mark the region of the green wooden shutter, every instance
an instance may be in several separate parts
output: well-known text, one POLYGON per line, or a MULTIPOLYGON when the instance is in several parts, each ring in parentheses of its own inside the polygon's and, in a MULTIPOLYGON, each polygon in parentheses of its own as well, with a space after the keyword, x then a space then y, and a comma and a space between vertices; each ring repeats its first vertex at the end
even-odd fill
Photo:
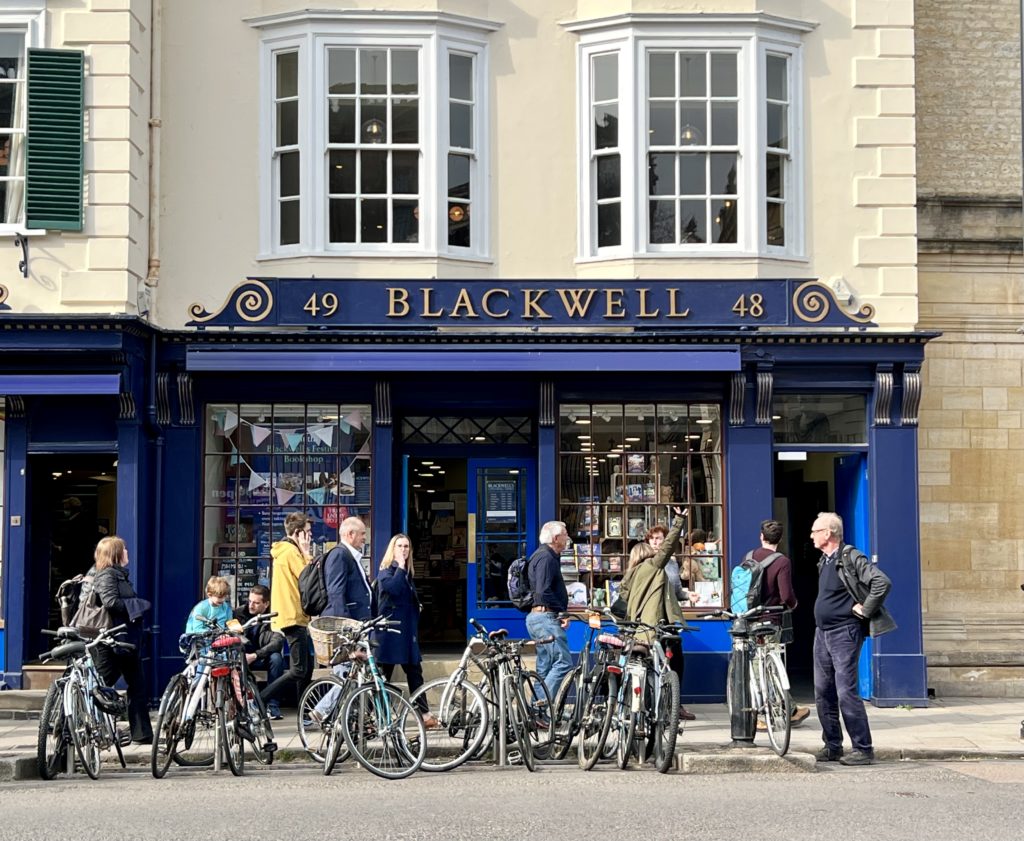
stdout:
POLYGON ((81 231, 83 226, 83 158, 84 53, 80 51, 41 49, 28 49, 27 106, 26 227, 34 228, 81 231))

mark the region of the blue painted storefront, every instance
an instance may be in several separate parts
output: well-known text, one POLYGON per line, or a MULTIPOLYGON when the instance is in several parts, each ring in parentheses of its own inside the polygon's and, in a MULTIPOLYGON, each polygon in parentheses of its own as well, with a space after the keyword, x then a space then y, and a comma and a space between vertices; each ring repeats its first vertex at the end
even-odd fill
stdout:
MULTIPOLYGON (((531 468, 530 525, 559 517, 557 405, 565 401, 660 400, 667 396, 719 403, 723 414, 725 533, 730 568, 753 544, 759 521, 772 515, 775 452, 771 421, 772 392, 856 391, 868 397, 869 441, 864 453, 867 472, 865 551, 878 555, 895 585, 890 607, 900 628, 877 642, 869 660, 876 704, 926 704, 925 662, 922 648, 917 504, 916 405, 926 335, 812 331, 809 327, 768 335, 736 330, 647 331, 631 337, 573 335, 445 338, 424 330, 407 331, 398 345, 394 332, 370 331, 337 333, 283 329, 264 334, 155 330, 133 319, 80 320, 7 316, 0 374, 36 378, 45 393, 32 393, 24 379, 8 383, 3 578, 4 595, 3 674, 10 687, 22 685, 22 665, 38 656, 45 609, 29 556, 27 464, 32 453, 113 452, 117 454, 117 524, 129 547, 135 588, 154 603, 149 661, 154 697, 181 663, 176 644, 180 628, 201 587, 204 406, 216 402, 318 401, 365 402, 373 406, 372 452, 373 558, 380 558, 389 536, 402 528, 402 455, 394 428, 403 414, 456 408, 484 413, 525 413, 534 419, 535 439, 530 447, 473 449, 473 457, 525 460, 531 468), (105 378, 105 392, 83 394, 82 375, 105 378), (482 349, 486 365, 474 365, 482 349)), ((701 631, 687 637, 686 693, 693 701, 723 699, 730 640, 724 622, 698 620, 701 631)), ((488 625, 525 635, 523 617, 515 609, 476 605, 478 566, 470 566, 467 586, 468 611, 488 625)))

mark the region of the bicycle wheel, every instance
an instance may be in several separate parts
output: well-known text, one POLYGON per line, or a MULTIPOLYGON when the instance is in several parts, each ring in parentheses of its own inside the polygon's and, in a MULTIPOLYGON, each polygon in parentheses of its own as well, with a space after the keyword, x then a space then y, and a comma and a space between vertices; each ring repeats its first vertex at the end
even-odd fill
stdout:
POLYGON ((41 779, 51 780, 64 771, 66 767, 68 745, 63 695, 64 679, 57 679, 48 689, 39 722, 37 745, 37 758, 38 772, 41 779))
POLYGON ((424 759, 420 769, 427 771, 446 771, 458 767, 479 751, 490 729, 490 718, 487 702, 479 689, 467 679, 451 686, 449 678, 440 678, 429 682, 420 687, 409 701, 415 708, 421 699, 438 721, 438 726, 427 731, 428 745, 436 751, 443 751, 442 755, 424 759))
MULTIPOLYGON (((332 676, 314 681, 307 688, 300 699, 297 716, 297 728, 301 744, 311 758, 318 763, 323 763, 326 757, 332 725, 342 707, 347 682, 332 676), (329 700, 324 698, 331 692, 335 693, 329 700)), ((339 751, 338 761, 344 761, 348 756, 348 748, 344 744, 339 751)))
POLYGON ((251 744, 254 757, 260 764, 267 765, 273 764, 276 747, 271 722, 264 703, 253 678, 249 675, 246 679, 244 692, 248 721, 253 737, 251 744))
POLYGON ((181 731, 181 719, 185 704, 186 690, 185 679, 180 673, 172 677, 161 698, 156 728, 151 753, 151 770, 154 777, 159 779, 164 777, 170 765, 177 748, 178 738, 181 731))
POLYGON ((422 764, 426 751, 425 728, 421 716, 400 693, 388 687, 378 688, 373 682, 359 688, 348 697, 343 712, 343 721, 352 723, 342 729, 350 752, 362 766, 378 776, 388 779, 402 779, 414 773, 422 764))
POLYGON ((526 725, 534 756, 538 759, 549 758, 554 735, 554 728, 551 715, 553 706, 548 690, 544 682, 535 671, 525 670, 520 673, 519 684, 527 712, 526 725))
POLYGON ((636 714, 632 710, 631 705, 633 690, 633 677, 625 670, 622 677, 623 683, 619 694, 620 702, 618 706, 617 721, 616 763, 619 770, 625 770, 628 766, 630 757, 633 751, 634 735, 637 727, 636 714))
POLYGON ((653 725, 654 735, 654 747, 653 752, 655 765, 659 773, 665 773, 671 768, 674 759, 678 732, 679 694, 679 681, 676 672, 668 671, 660 676, 659 690, 653 725))
POLYGON ((579 717, 580 727, 577 752, 579 765, 584 770, 591 770, 601 758, 610 732, 618 690, 617 676, 599 667, 591 678, 592 682, 579 717))
POLYGON ((506 700, 508 723, 515 740, 516 747, 526 768, 532 772, 536 770, 536 758, 529 732, 530 713, 520 684, 508 681, 508 696, 506 700))
POLYGON ((213 765, 217 742, 218 717, 215 698, 209 684, 204 687, 194 687, 186 693, 186 710, 189 703, 191 692, 201 692, 194 714, 191 718, 183 723, 178 734, 178 744, 173 756, 174 763, 184 767, 207 767, 213 765))
POLYGON ((235 776, 240 776, 244 773, 245 741, 241 734, 239 710, 234 694, 230 676, 217 679, 216 695, 217 699, 217 720, 220 733, 220 742, 231 773, 235 776))
POLYGON ((582 660, 564 679, 555 698, 550 724, 551 743, 549 757, 556 760, 564 759, 571 747, 579 728, 579 713, 586 699, 584 684, 583 665, 582 660))
POLYGON ((766 655, 762 661, 761 674, 763 685, 765 716, 769 741, 777 755, 784 756, 788 750, 791 734, 791 701, 780 672, 778 661, 773 657, 766 655))
POLYGON ((94 780, 98 779, 101 762, 101 754, 96 735, 97 722, 93 719, 91 706, 86 697, 84 687, 78 683, 69 688, 71 695, 71 707, 68 721, 74 745, 81 764, 90 778, 94 780))

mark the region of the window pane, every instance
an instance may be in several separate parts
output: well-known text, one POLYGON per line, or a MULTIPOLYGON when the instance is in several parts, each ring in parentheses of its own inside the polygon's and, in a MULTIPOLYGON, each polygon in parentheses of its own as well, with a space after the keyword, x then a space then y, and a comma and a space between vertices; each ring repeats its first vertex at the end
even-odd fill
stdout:
POLYGON ((594 100, 599 102, 618 99, 618 54, 609 54, 595 57, 593 61, 594 85, 594 100))
POLYGON ((737 96, 737 58, 735 54, 714 53, 711 57, 711 70, 712 76, 711 95, 717 97, 732 97, 737 96))
POLYGON ((360 135, 363 143, 385 143, 387 139, 387 116, 386 99, 368 99, 360 101, 361 113, 360 119, 361 123, 360 135))
POLYGON ((679 145, 705 145, 707 141, 706 110, 704 104, 694 105, 680 104, 680 124, 679 145))
POLYGON ((788 62, 787 58, 781 56, 769 55, 766 60, 767 94, 768 99, 781 100, 788 100, 787 66, 788 62))
POLYGON ((472 106, 458 103, 451 103, 449 107, 450 115, 450 146, 469 149, 473 147, 472 114, 472 106))
POLYGON ((377 50, 361 49, 359 53, 360 90, 360 94, 387 94, 387 61, 386 50, 377 50))
POLYGON ((649 236, 651 244, 669 244, 675 242, 675 201, 658 200, 649 202, 649 236))
POLYGON ((735 243, 737 239, 737 203, 735 199, 727 199, 723 200, 715 199, 711 203, 713 222, 714 243, 735 243))
POLYGON ((595 149, 612 148, 618 146, 618 104, 608 104, 595 106, 594 111, 595 133, 595 149))
MULTIPOLYGON (((276 146, 282 146, 298 145, 298 100, 277 103, 277 135, 276 146)), ((0 85, 0 119, 3 118, 3 97, 4 91, 10 87, 6 85, 0 85)))
POLYGON ((766 157, 766 193, 767 197, 782 198, 784 195, 783 168, 784 165, 782 156, 774 154, 768 154, 766 157))
POLYGON ((392 101, 392 143, 418 143, 418 100, 412 99, 408 100, 396 99, 392 101))
POLYGON ((0 128, 10 128, 14 127, 18 116, 15 112, 15 106, 17 90, 18 88, 17 83, 0 83, 0 128))
POLYGON ((773 403, 773 430, 775 443, 828 443, 867 444, 866 397, 860 394, 776 394, 773 403))
POLYGON ((598 205, 598 247, 604 247, 617 246, 621 244, 621 206, 619 202, 598 205))
POLYGON ((711 106, 712 118, 712 128, 711 145, 738 145, 737 103, 725 103, 713 102, 711 106))
MULTIPOLYGON (((276 57, 277 75, 277 81, 275 94, 277 98, 281 98, 297 96, 297 52, 278 53, 276 57)), ((0 36, 9 38, 11 36, 0 36)))
POLYGON ((392 64, 392 94, 416 94, 418 90, 418 63, 417 50, 392 50, 391 56, 392 64))
POLYGON ((393 151, 392 156, 392 194, 419 194, 418 174, 419 152, 412 152, 393 151))
POLYGON ((393 231, 392 238, 394 243, 402 242, 413 243, 418 242, 418 202, 414 200, 400 200, 393 201, 393 231))
POLYGON ((328 89, 330 94, 355 94, 355 49, 329 49, 328 54, 328 89))
POLYGON ((614 198, 620 197, 620 160, 618 155, 610 155, 597 158, 597 199, 614 198))
POLYGON ((649 138, 648 142, 650 146, 676 146, 675 129, 675 102, 649 102, 649 138))
POLYGON ((449 53, 449 94, 451 98, 469 101, 473 100, 472 80, 473 62, 472 57, 453 53, 449 53))
MULTIPOLYGON (((22 153, 22 148, 24 144, 24 135, 0 136, 0 176, 7 176, 12 174, 24 175, 24 167, 19 165, 19 157, 22 153)), ((6 186, 18 188, 15 184, 8 182, 6 186)))
POLYGON ((296 200, 280 202, 280 245, 287 245, 299 243, 299 230, 300 202, 296 200))
POLYGON ((736 176, 737 156, 733 154, 710 154, 711 164, 711 176, 710 193, 719 194, 736 194, 736 176))
POLYGON ((360 230, 362 242, 385 242, 387 238, 387 201, 383 199, 363 199, 360 204, 361 220, 361 226, 360 230))
POLYGON ((785 222, 784 205, 773 202, 768 202, 766 207, 767 217, 767 244, 771 246, 776 246, 780 247, 785 245, 785 222))
POLYGON ((448 154, 448 196, 458 198, 470 198, 470 158, 464 155, 448 154))
POLYGON ((649 73, 649 97, 675 97, 675 53, 663 53, 651 52, 648 59, 649 73))
POLYGON ((352 99, 330 99, 328 112, 329 122, 329 143, 354 143, 356 139, 355 135, 356 113, 356 101, 352 99))
POLYGON ((680 202, 681 238, 681 243, 707 243, 706 216, 706 207, 704 201, 684 200, 680 202))
POLYGON ((333 194, 354 194, 356 190, 356 152, 352 150, 341 151, 335 150, 330 152, 329 159, 329 192, 333 194))
POLYGON ((679 57, 680 79, 680 96, 687 97, 706 97, 706 57, 704 53, 680 53, 679 57))
POLYGON ((448 239, 449 245, 459 247, 471 247, 470 227, 469 206, 461 203, 449 203, 448 208, 449 230, 448 239))
POLYGON ((299 195, 299 174, 300 170, 299 151, 282 153, 279 157, 279 195, 283 197, 299 195))
POLYGON ((387 193, 387 169, 388 153, 364 151, 361 155, 360 163, 361 167, 360 184, 362 193, 387 193))
POLYGON ((697 155, 689 154, 679 155, 680 165, 680 195, 706 195, 706 164, 707 156, 702 154, 697 155))
POLYGON ((775 103, 767 103, 767 146, 781 148, 788 148, 787 106, 775 103))
POLYGON ((676 154, 650 154, 648 177, 650 195, 676 195, 675 162, 676 154))
POLYGON ((355 199, 331 199, 330 203, 329 234, 330 242, 350 243, 355 242, 355 199))

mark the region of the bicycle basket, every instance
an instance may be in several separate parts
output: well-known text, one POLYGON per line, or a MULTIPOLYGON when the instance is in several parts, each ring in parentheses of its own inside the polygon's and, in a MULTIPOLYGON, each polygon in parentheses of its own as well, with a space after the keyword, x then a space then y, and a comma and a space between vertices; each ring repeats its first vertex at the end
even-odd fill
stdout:
POLYGON ((109 687, 97 686, 92 689, 92 696, 95 703, 99 709, 108 714, 115 716, 121 716, 125 714, 127 708, 124 700, 116 689, 109 687))
POLYGON ((340 617, 321 616, 313 619, 309 626, 309 631, 313 644, 316 661, 320 666, 330 666, 336 654, 340 654, 339 648, 351 649, 353 641, 341 632, 360 628, 362 624, 356 620, 340 617))

